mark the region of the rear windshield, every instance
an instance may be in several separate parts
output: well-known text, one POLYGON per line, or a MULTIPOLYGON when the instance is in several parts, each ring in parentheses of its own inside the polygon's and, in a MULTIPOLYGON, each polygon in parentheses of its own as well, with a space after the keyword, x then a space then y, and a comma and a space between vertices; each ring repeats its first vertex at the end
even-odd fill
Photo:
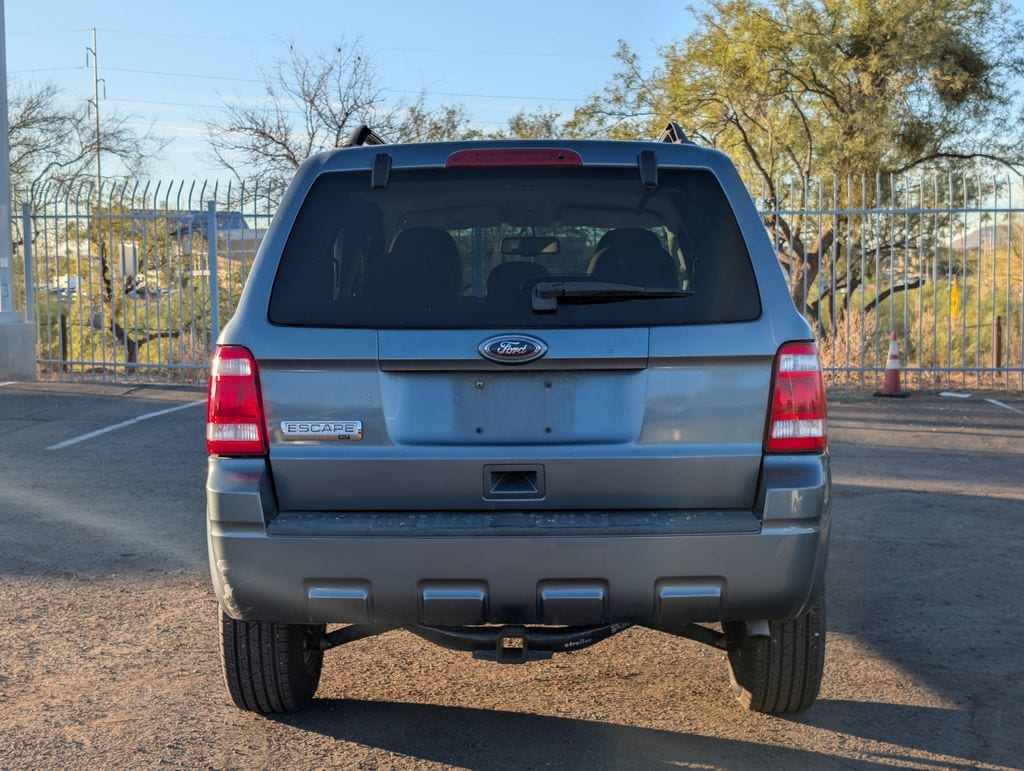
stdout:
POLYGON ((333 172, 318 177, 302 205, 282 255, 269 304, 269 320, 280 325, 380 328, 503 328, 641 326, 751 321, 760 315, 760 301, 750 259, 731 208, 716 178, 708 171, 660 169, 657 188, 643 188, 635 168, 573 168, 477 169, 394 170, 386 190, 371 190, 369 172, 333 172), (536 310, 532 296, 535 284, 554 282, 620 284, 685 292, 686 296, 571 300, 562 301, 553 312, 536 310))

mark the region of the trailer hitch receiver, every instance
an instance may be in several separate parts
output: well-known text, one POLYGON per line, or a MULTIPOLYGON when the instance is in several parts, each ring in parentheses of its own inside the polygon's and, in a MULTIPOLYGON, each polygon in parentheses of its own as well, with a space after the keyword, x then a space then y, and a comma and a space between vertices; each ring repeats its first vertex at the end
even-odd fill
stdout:
POLYGON ((500 663, 515 664, 548 659, 556 652, 572 652, 600 642, 630 627, 627 622, 593 627, 540 627, 506 626, 443 627, 411 626, 408 630, 428 641, 449 649, 471 652, 475 658, 500 663))

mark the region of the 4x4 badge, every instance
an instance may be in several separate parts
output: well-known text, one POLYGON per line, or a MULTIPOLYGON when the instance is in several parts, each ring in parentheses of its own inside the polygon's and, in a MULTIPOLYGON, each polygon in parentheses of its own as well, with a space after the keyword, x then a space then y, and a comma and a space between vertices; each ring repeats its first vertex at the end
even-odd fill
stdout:
POLYGON ((501 364, 510 365, 523 364, 540 358, 548 352, 548 346, 541 340, 531 336, 517 335, 500 335, 483 341, 478 347, 478 352, 482 357, 501 364))

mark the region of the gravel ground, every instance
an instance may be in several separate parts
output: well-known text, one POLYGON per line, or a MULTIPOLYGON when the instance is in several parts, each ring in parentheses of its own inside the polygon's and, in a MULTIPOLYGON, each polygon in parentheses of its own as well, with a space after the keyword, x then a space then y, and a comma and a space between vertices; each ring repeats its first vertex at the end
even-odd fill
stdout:
MULTIPOLYGON (((721 653, 648 630, 632 630, 584 651, 518 667, 501 667, 431 646, 399 631, 329 652, 316 706, 300 716, 267 720, 230 707, 219 676, 213 595, 204 571, 202 408, 190 407, 53 451, 44 448, 88 431, 203 397, 193 391, 38 385, 0 387, 0 768, 185 766, 192 767, 631 767, 1021 767, 1024 751, 1020 640, 1024 638, 1024 571, 1020 557, 1024 488, 1024 416, 975 396, 965 401, 918 394, 909 400, 880 400, 846 392, 831 395, 835 491, 827 671, 820 702, 796 720, 746 714, 731 698, 721 653)), ((1020 395, 993 396, 1022 411, 1020 395)))

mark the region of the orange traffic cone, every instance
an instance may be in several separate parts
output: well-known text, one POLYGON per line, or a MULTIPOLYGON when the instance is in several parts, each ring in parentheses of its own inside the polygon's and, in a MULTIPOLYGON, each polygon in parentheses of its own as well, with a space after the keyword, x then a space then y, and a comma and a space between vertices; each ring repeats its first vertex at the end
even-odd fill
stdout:
POLYGON ((894 397, 905 398, 910 394, 901 391, 899 349, 897 334, 894 330, 891 335, 887 362, 884 377, 882 390, 874 393, 876 397, 894 397))

